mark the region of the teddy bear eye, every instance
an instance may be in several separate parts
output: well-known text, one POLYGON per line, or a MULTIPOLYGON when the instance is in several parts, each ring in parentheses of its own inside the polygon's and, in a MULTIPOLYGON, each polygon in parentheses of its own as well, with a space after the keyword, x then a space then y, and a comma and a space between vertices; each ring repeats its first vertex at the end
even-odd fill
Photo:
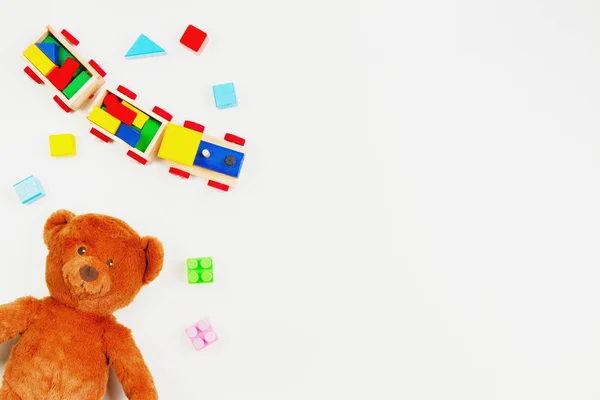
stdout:
POLYGON ((108 259, 107 262, 106 262, 109 267, 113 267, 113 261, 112 259, 108 259))
POLYGON ((83 247, 78 248, 77 252, 78 252, 79 255, 84 255, 86 252, 86 248, 82 246, 83 247))

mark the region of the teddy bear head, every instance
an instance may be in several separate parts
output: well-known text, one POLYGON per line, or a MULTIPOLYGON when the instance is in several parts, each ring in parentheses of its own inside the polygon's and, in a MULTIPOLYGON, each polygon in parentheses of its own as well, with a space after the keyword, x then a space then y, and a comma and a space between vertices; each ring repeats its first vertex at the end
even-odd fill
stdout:
POLYGON ((99 315, 109 315, 132 302, 142 287, 155 279, 159 274, 162 268, 164 254, 162 245, 155 237, 141 237, 123 221, 109 216, 94 214, 76 215, 68 210, 61 210, 51 214, 44 227, 44 241, 49 251, 46 264, 46 283, 53 298, 69 306, 84 312, 99 315))

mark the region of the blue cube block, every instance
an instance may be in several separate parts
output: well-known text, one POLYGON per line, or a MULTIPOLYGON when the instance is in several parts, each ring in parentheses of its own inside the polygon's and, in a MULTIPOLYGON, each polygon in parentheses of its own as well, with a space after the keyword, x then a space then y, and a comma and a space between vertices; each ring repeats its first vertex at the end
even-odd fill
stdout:
POLYGON ((33 202, 41 198, 45 195, 44 191, 39 181, 34 176, 30 176, 12 186, 15 187, 14 188, 17 193, 22 204, 28 204, 33 202))
POLYGON ((59 65, 59 46, 53 43, 36 43, 37 46, 54 64, 59 65))
POLYGON ((217 85, 213 86, 213 93, 215 101, 216 107, 220 109, 228 108, 232 107, 237 106, 237 99, 234 84, 232 83, 224 83, 226 84, 217 85))
POLYGON ((118 137, 132 147, 136 147, 137 144, 141 137, 141 133, 137 131, 130 126, 123 123, 121 123, 115 134, 118 137))

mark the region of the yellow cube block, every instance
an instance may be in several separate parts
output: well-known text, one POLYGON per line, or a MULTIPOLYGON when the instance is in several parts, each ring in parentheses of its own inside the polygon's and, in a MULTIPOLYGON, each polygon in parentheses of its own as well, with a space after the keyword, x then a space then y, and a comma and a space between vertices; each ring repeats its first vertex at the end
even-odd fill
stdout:
POLYGON ((142 129, 144 125, 149 119, 150 117, 125 101, 122 101, 122 104, 126 107, 134 111, 137 115, 133 123, 134 126, 140 129, 142 129))
POLYGON ((76 140, 74 135, 70 134, 58 134, 54 135, 50 135, 49 139, 50 147, 50 153, 52 157, 76 156, 76 140))
POLYGON ((89 115, 88 118, 91 122, 99 126, 111 134, 115 134, 120 125, 121 121, 111 115, 99 107, 94 107, 94 108, 89 115))
POLYGON ((33 44, 24 51, 23 55, 46 77, 53 69, 57 67, 50 58, 49 58, 40 50, 36 44, 33 44))
POLYGON ((165 128, 162 143, 158 153, 158 157, 178 163, 187 166, 193 166, 195 158, 199 148, 202 137, 202 133, 177 125, 169 123, 165 128))

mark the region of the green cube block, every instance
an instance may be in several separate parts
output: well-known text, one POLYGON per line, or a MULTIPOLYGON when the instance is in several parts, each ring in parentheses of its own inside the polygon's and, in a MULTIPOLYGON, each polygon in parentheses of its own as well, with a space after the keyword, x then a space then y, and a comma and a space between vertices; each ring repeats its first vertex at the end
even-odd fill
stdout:
MULTIPOLYGON (((53 36, 49 34, 41 43, 48 43, 57 44, 58 48, 59 67, 62 67, 67 58, 72 58, 76 60, 75 56, 71 53, 53 36)), ((75 74, 76 75, 83 71, 84 67, 80 65, 75 74)))
POLYGON ((141 151, 141 152, 145 152, 148 147, 152 141, 161 126, 160 122, 152 118, 150 118, 144 125, 141 131, 141 135, 139 140, 135 148, 141 151))
POLYGON ((65 89, 63 93, 69 100, 87 83, 90 78, 91 80, 91 75, 86 72, 87 71, 83 71, 73 79, 65 89))
POLYGON ((213 262, 212 257, 206 257, 204 258, 193 258, 187 259, 188 277, 188 283, 191 284, 210 283, 214 282, 213 267, 213 262))

